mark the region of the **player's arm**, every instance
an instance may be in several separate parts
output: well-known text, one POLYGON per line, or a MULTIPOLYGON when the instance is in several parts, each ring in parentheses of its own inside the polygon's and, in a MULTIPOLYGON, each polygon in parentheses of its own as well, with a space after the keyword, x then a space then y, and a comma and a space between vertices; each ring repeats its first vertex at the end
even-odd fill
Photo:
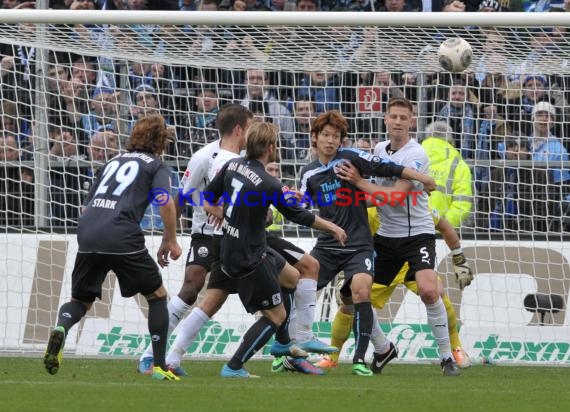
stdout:
POLYGON ((428 193, 432 192, 436 187, 435 180, 430 176, 413 169, 413 168, 402 166, 390 161, 385 161, 374 155, 366 153, 358 155, 356 152, 352 152, 348 159, 365 175, 371 175, 381 177, 396 177, 409 180, 416 180, 424 185, 424 190, 428 193))
POLYGON ((265 227, 268 227, 272 225, 274 220, 273 215, 273 210, 270 206, 267 213, 265 227))
MULTIPOLYGON (((220 221, 223 220, 223 207, 218 203, 223 193, 224 178, 227 167, 230 162, 227 162, 220 170, 209 184, 205 187, 203 195, 204 199, 204 203, 203 207, 207 214, 214 217, 220 221)), ((221 222, 210 222, 218 227, 221 222)))
POLYGON ((394 186, 388 187, 378 185, 362 177, 358 169, 349 162, 346 162, 337 168, 337 176, 341 179, 347 181, 357 187, 371 196, 375 194, 377 199, 382 202, 386 201, 386 196, 389 196, 392 192, 403 193, 410 193, 413 189, 413 185, 410 181, 402 179, 397 180, 394 186))
POLYGON ((459 236, 454 228, 449 221, 442 217, 441 217, 435 227, 441 234, 452 253, 455 273, 457 281, 461 290, 470 285, 474 278, 473 273, 467 262, 462 250, 459 236))
POLYGON ((191 199, 192 193, 206 177, 207 173, 207 165, 200 156, 193 156, 188 163, 186 170, 180 182, 180 186, 175 200, 176 214, 177 219, 179 219, 186 205, 187 201, 191 199))
POLYGON ((163 165, 157 170, 152 183, 153 193, 157 193, 154 199, 154 203, 160 205, 160 213, 164 226, 162 241, 157 253, 158 264, 162 267, 168 266, 169 258, 177 260, 182 253, 181 248, 177 241, 176 232, 176 219, 177 221, 176 207, 173 200, 170 196, 168 191, 160 190, 155 189, 163 189, 170 186, 170 178, 171 172, 167 166, 163 165))
MULTIPOLYGON (((321 218, 298 206, 297 207, 297 202, 294 202, 292 197, 287 201, 277 201, 274 205, 281 214, 286 218, 298 224, 326 232, 332 235, 340 244, 344 246, 347 236, 344 230, 335 224, 327 220, 321 218)), ((275 179, 275 184, 271 187, 270 192, 277 193, 283 193, 283 190, 275 179)))
POLYGON ((312 203, 313 195, 308 184, 308 179, 305 175, 306 171, 306 166, 301 169, 300 178, 298 184, 299 190, 292 189, 295 194, 295 199, 299 202, 298 205, 305 208, 309 208, 312 203))

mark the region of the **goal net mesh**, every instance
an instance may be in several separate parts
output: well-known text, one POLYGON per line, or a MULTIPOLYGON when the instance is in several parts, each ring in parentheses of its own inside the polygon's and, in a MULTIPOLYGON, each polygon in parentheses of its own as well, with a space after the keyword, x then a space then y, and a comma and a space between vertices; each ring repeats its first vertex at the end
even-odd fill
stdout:
MULTIPOLYGON (((349 136, 341 145, 369 151, 386 138, 383 117, 389 96, 404 96, 413 101, 417 122, 413 134, 420 140, 427 139, 426 129, 451 143, 462 157, 470 174, 454 174, 459 161, 451 162, 437 178, 441 189, 454 204, 439 212, 456 226, 470 265, 476 275, 473 284, 461 292, 455 282, 449 248, 438 239, 438 270, 460 320, 462 345, 475 357, 514 362, 568 363, 570 334, 565 308, 570 278, 569 252, 563 241, 568 225, 568 169, 570 48, 566 27, 412 27, 199 26, 153 25, 67 25, 1 24, 0 29, 0 77, 2 134, 0 145, 0 353, 42 351, 61 304, 70 298, 70 278, 77 246, 75 234, 79 209, 96 169, 126 145, 134 121, 148 113, 160 112, 177 135, 164 156, 177 181, 193 153, 218 137, 214 122, 219 107, 232 101, 247 105, 257 117, 279 125, 282 182, 294 188, 298 171, 311 157, 309 132, 312 119, 324 110, 339 109, 350 122, 349 136), (440 43, 448 37, 462 37, 471 44, 475 57, 467 72, 456 74, 441 71, 436 53, 440 43)), ((147 344, 145 299, 122 299, 112 274, 105 284, 103 297, 67 340, 67 350, 78 355, 138 355, 147 344)), ((402 360, 437 360, 437 346, 427 324, 425 310, 418 298, 400 285, 380 313, 382 328, 399 347, 402 360)), ((199 356, 229 356, 252 319, 242 309, 237 297, 233 297, 204 329, 190 351, 199 356)), ((337 305, 332 285, 320 295, 314 332, 327 342, 337 305)), ((273 228, 309 252, 314 242, 313 232, 285 222, 273 228)), ((149 209, 142 223, 151 253, 156 253, 162 226, 157 211, 149 209)), ((183 258, 163 272, 169 294, 177 294, 184 277, 183 258)), ((188 252, 191 209, 183 213, 182 245, 188 252)), ((341 356, 347 360, 353 348, 350 339, 341 356)))

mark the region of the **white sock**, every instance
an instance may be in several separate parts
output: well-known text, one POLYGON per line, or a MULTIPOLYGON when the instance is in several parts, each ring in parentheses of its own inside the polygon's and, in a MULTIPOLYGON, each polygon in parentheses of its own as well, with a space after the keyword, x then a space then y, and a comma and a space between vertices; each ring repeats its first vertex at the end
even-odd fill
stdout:
POLYGON ((175 340, 172 345, 170 350, 167 355, 166 359, 166 363, 171 366, 176 367, 180 366, 180 363, 184 354, 188 348, 195 339, 201 329, 210 318, 199 308, 194 308, 190 314, 181 324, 175 340))
POLYGON ((288 329, 291 340, 296 341, 297 339, 297 314, 295 302, 294 302, 290 310, 289 318, 289 322, 288 329))
POLYGON ((169 314, 169 335, 173 332, 176 327, 180 322, 185 317, 189 310, 190 310, 191 306, 185 303, 178 295, 172 297, 169 301, 167 306, 169 314))
POLYGON ((312 325, 314 321, 315 313, 317 282, 316 280, 304 278, 299 280, 295 294, 296 317, 297 329, 296 337, 298 341, 302 342, 313 339, 312 325))
POLYGON ((441 297, 433 304, 425 304, 428 322, 431 327, 433 335, 438 345, 441 359, 447 359, 452 357, 448 328, 448 324, 447 315, 443 301, 442 301, 441 297))
MULTIPOLYGON (((167 305, 169 316, 169 321, 168 336, 170 336, 180 321, 184 318, 191 307, 176 295, 169 300, 167 305)), ((146 349, 144 353, 141 355, 141 359, 147 357, 153 357, 153 353, 152 344, 149 344, 146 349)))
POLYGON ((390 346, 390 342, 386 336, 383 333, 379 325, 376 311, 373 307, 373 321, 371 335, 371 341, 374 347, 374 352, 379 354, 383 354, 387 352, 390 346))

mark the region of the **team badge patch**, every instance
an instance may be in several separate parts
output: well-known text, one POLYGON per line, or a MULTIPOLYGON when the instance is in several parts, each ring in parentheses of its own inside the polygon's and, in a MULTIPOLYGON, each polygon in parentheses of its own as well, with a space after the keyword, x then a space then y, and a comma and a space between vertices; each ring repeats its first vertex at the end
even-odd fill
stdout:
POLYGON ((203 246, 198 249, 198 255, 203 258, 207 257, 209 253, 209 251, 207 247, 206 247, 203 246))

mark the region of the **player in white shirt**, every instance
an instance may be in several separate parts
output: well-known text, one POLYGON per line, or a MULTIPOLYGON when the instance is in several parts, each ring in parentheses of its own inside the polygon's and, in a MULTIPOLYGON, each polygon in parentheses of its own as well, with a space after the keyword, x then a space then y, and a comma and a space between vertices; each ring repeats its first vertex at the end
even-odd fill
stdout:
MULTIPOLYGON (((219 268, 213 268, 205 296, 200 303, 183 322, 167 356, 166 362, 176 375, 184 376, 184 370, 180 365, 183 356, 189 346, 194 340, 202 326, 213 317, 225 302, 232 287, 228 285, 228 277, 219 271, 214 273, 219 268)), ((307 348, 300 348, 292 343, 282 344, 276 340, 271 349, 271 354, 278 357, 279 361, 272 365, 272 371, 279 372, 287 368, 309 374, 322 374, 323 372, 303 359, 310 350, 320 353, 329 353, 337 350, 315 339, 304 342, 307 348), (286 360, 286 356, 294 356, 286 360)), ((207 174, 210 182, 228 161, 241 156, 240 152, 245 146, 245 134, 237 138, 222 138, 217 156, 210 157, 207 174)), ((303 301, 309 301, 302 310, 298 309, 298 324, 300 329, 311 328, 314 317, 314 303, 316 299, 316 279, 308 279, 314 283, 314 296, 301 290, 303 301), (313 310, 305 310, 307 306, 313 310)), ((291 256, 280 247, 275 249, 292 265, 301 270, 314 266, 314 278, 318 272, 318 263, 308 253, 303 253, 301 257, 291 256)), ((288 305, 287 313, 289 314, 293 299, 293 293, 298 284, 298 278, 290 279, 280 277, 284 300, 288 305)), ((223 235, 222 228, 215 228, 213 234, 214 238, 213 245, 214 255, 218 256, 217 241, 223 235)), ((276 242, 278 246, 289 243, 281 239, 268 239, 269 246, 276 242)), ((297 250, 292 244, 289 248, 297 250)), ((296 293, 294 298, 299 300, 296 293)))
MULTIPOLYGON (((187 259, 184 281, 177 296, 172 296, 168 304, 169 320, 169 336, 186 314, 196 301, 199 293, 204 286, 206 277, 212 266, 212 237, 214 230, 203 207, 203 190, 210 180, 209 171, 212 161, 218 157, 221 152, 228 152, 220 148, 220 139, 207 145, 195 153, 190 160, 180 184, 179 192, 176 199, 177 217, 179 219, 186 204, 189 203, 193 208, 191 235, 191 244, 187 259)), ((233 139, 240 141, 245 140, 245 133, 253 119, 252 112, 240 105, 229 104, 222 107, 218 113, 216 123, 222 137, 233 139)), ((150 344, 139 360, 138 372, 145 374, 152 373, 152 348, 150 344)), ((187 374, 181 368, 173 371, 180 376, 187 374)))
MULTIPOLYGON (((382 178, 377 180, 379 186, 361 177, 356 168, 350 165, 343 165, 338 172, 339 177, 349 181, 360 189, 369 193, 381 192, 389 194, 390 199, 394 200, 393 205, 388 201, 385 205, 378 207, 381 225, 374 237, 374 247, 376 254, 374 265, 375 274, 374 282, 389 286, 404 263, 408 262, 410 268, 405 281, 416 281, 420 297, 426 308, 428 321, 439 348, 443 376, 458 376, 460 372, 452 356, 445 307, 439 293, 437 277, 435 270, 435 227, 428 207, 427 196, 420 182, 400 179, 382 178)), ((412 103, 404 98, 391 98, 388 103, 384 120, 387 129, 389 140, 378 144, 375 149, 375 156, 427 173, 429 164, 427 156, 422 146, 408 134, 412 119, 412 103)), ((382 354, 374 353, 374 361, 382 362, 382 354)), ((378 201, 385 201, 384 197, 378 197, 378 201)))

